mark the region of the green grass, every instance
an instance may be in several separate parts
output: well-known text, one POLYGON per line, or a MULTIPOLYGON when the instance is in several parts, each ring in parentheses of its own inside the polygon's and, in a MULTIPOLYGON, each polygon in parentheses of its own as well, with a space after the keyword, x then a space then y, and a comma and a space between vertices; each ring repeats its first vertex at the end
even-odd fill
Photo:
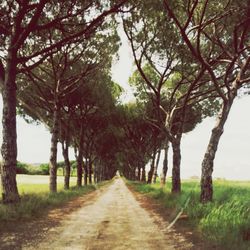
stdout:
POLYGON ((139 182, 129 182, 136 190, 158 200, 167 208, 171 211, 170 221, 174 219, 177 214, 184 205, 186 200, 190 198, 190 201, 184 211, 184 213, 188 215, 188 220, 186 223, 189 227, 199 231, 208 242, 214 242, 225 249, 250 249, 250 182, 246 182, 228 181, 222 180, 214 182, 214 201, 205 205, 199 204, 199 182, 187 180, 183 182, 181 195, 172 195, 170 192, 170 182, 169 180, 167 186, 162 189, 159 183, 150 185, 138 183, 139 182))
POLYGON ((96 185, 89 185, 85 187, 79 188, 73 187, 72 185, 75 185, 75 181, 73 177, 70 190, 63 190, 63 178, 58 177, 58 192, 54 194, 49 194, 48 180, 48 176, 41 176, 17 175, 18 188, 21 198, 21 202, 17 204, 5 205, 0 202, 0 226, 2 222, 15 221, 37 217, 38 217, 45 213, 50 209, 61 205, 74 198, 95 190, 98 186, 105 185, 103 183, 96 185))

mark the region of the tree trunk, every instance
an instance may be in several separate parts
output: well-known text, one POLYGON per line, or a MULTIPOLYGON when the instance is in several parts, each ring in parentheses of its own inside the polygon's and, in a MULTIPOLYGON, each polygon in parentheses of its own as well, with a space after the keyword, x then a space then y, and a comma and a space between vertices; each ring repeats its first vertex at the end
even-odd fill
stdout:
POLYGON ((77 161, 77 187, 82 187, 82 182, 83 166, 83 152, 82 148, 79 148, 78 152, 77 161))
POLYGON ((181 186, 180 173, 181 155, 180 145, 181 139, 181 135, 177 135, 177 137, 173 140, 172 144, 173 154, 173 161, 172 178, 172 193, 180 193, 181 191, 181 186))
POLYGON ((101 182, 102 180, 102 170, 103 166, 102 166, 101 162, 99 162, 98 171, 98 182, 101 182))
POLYGON ((150 166, 150 169, 148 173, 148 175, 147 184, 151 184, 152 182, 153 173, 154 169, 154 164, 153 159, 150 166))
POLYGON ((92 163, 93 162, 89 161, 88 169, 88 173, 89 177, 88 175, 89 179, 89 183, 91 186, 92 182, 92 163))
POLYGON ((141 179, 141 167, 139 165, 138 170, 138 181, 142 180, 141 179))
POLYGON ((100 165, 99 168, 99 176, 98 174, 99 178, 99 182, 103 181, 102 180, 103 166, 104 165, 100 165))
POLYGON ((143 162, 142 171, 142 175, 141 180, 142 182, 146 182, 146 175, 145 166, 143 162))
POLYGON ((168 168, 168 154, 169 146, 169 142, 170 141, 166 140, 164 150, 164 158, 162 171, 161 178, 161 186, 163 187, 166 183, 166 179, 168 168))
POLYGON ((152 183, 152 179, 154 171, 155 165, 156 150, 154 150, 154 151, 151 164, 150 169, 148 173, 148 178, 147 183, 150 184, 152 183))
POLYGON ((232 97, 231 101, 225 102, 224 101, 223 106, 219 115, 217 118, 217 121, 215 126, 212 131, 205 155, 203 159, 202 165, 201 184, 201 191, 200 200, 202 203, 206 203, 213 200, 213 191, 212 176, 214 160, 217 150, 218 146, 221 136, 223 133, 224 126, 226 121, 235 97, 236 96, 232 97))
POLYGON ((17 152, 17 145, 16 122, 16 64, 16 54, 9 51, 8 55, 6 71, 5 72, 5 76, 1 76, 2 79, 0 79, 1 83, 3 104, 2 127, 2 137, 3 137, 1 150, 2 158, 1 176, 2 192, 2 199, 4 203, 11 203, 18 202, 20 199, 18 192, 16 180, 17 152))
POLYGON ((139 181, 139 167, 135 167, 133 173, 134 171, 134 178, 132 178, 136 181, 139 181))
POLYGON ((104 165, 103 166, 102 171, 103 169, 102 174, 102 181, 106 180, 106 164, 104 165))
POLYGON ((157 176, 157 172, 160 159, 161 151, 161 149, 159 149, 157 153, 156 161, 154 169, 153 178, 153 183, 156 183, 157 176))
POLYGON ((95 160, 94 165, 94 172, 93 170, 94 174, 94 182, 96 185, 97 181, 97 176, 98 170, 97 172, 98 165, 97 167, 98 163, 97 160, 95 160))
POLYGON ((136 166, 132 171, 133 175, 133 179, 132 180, 136 181, 138 177, 138 173, 137 168, 136 166))
POLYGON ((84 164, 84 185, 87 186, 88 182, 88 167, 89 163, 87 158, 84 164))
POLYGON ((70 175, 71 171, 71 167, 68 155, 68 144, 66 140, 65 144, 65 146, 63 141, 62 143, 62 151, 64 159, 65 164, 65 168, 64 183, 64 189, 69 189, 70 175))
POLYGON ((78 150, 77 163, 77 187, 82 187, 82 182, 83 166, 83 127, 82 123, 80 127, 79 144, 78 150))
POLYGON ((51 134, 51 139, 50 158, 49 164, 50 170, 50 192, 53 192, 51 193, 57 192, 57 147, 59 132, 59 108, 57 103, 56 102, 54 109, 53 118, 53 122, 51 134))
POLYGON ((133 180, 133 171, 130 169, 126 170, 128 169, 125 169, 125 173, 129 176, 127 177, 129 180, 133 180))

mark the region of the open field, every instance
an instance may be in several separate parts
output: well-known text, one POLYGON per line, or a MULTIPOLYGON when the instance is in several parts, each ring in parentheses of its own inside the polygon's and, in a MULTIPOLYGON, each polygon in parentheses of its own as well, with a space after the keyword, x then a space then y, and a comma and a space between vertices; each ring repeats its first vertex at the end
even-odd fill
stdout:
POLYGON ((21 202, 18 204, 5 205, 1 204, 1 197, 0 200, 0 221, 13 221, 21 219, 27 219, 35 217, 45 213, 49 209, 56 207, 74 198, 82 195, 96 189, 96 186, 90 185, 80 188, 74 188, 76 182, 76 178, 74 177, 71 178, 71 186, 70 190, 63 190, 63 177, 61 176, 57 177, 58 183, 58 192, 54 194, 49 194, 49 176, 37 175, 17 175, 17 180, 19 193, 21 197, 21 202))
MULTIPOLYGON (((20 195, 21 194, 26 193, 24 194, 31 193, 35 193, 48 192, 49 190, 49 176, 43 175, 32 175, 34 176, 28 175, 17 175, 17 182, 20 195)), ((57 179, 58 186, 58 190, 62 190, 63 189, 64 177, 62 176, 58 176, 57 179)), ((76 185, 76 177, 71 177, 70 180, 70 186, 72 187, 76 185)))
POLYGON ((195 232, 209 242, 214 242, 223 249, 249 249, 250 243, 250 181, 248 182, 217 180, 214 183, 214 201, 205 205, 199 203, 199 181, 187 180, 182 183, 182 194, 178 196, 170 194, 170 188, 171 184, 169 180, 167 186, 162 189, 159 183, 149 185, 136 182, 129 182, 135 189, 135 190, 145 194, 148 196, 158 200, 169 212, 170 216, 169 221, 173 221, 180 210, 184 208, 182 219, 177 221, 177 226, 180 225, 184 226, 195 232))
MULTIPOLYGON (((47 192, 49 191, 49 176, 45 175, 28 175, 18 174, 16 180, 17 178, 17 183, 19 192, 21 195, 24 194, 38 193, 47 192)), ((59 176, 57 177, 58 189, 59 191, 63 189, 64 176, 59 176)), ((72 187, 76 185, 76 177, 71 177, 70 180, 70 186, 72 187)), ((1 191, 1 184, 0 186, 0 193, 1 191)))

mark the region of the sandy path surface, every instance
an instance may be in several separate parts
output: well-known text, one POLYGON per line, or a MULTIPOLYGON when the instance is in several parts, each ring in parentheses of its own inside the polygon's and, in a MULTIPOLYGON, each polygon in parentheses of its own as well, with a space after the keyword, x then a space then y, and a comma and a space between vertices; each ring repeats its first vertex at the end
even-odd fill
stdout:
POLYGON ((97 250, 110 250, 115 249, 119 250, 124 249, 130 250, 134 249, 138 250, 157 249, 161 250, 166 249, 191 249, 192 245, 187 242, 181 235, 175 235, 175 231, 167 231, 163 229, 167 227, 161 219, 142 208, 131 192, 126 186, 121 178, 117 178, 112 184, 97 194, 96 198, 86 203, 76 211, 70 214, 58 227, 50 229, 48 233, 45 241, 37 245, 22 247, 22 249, 48 249, 55 250, 60 249, 76 250, 80 249, 97 250))

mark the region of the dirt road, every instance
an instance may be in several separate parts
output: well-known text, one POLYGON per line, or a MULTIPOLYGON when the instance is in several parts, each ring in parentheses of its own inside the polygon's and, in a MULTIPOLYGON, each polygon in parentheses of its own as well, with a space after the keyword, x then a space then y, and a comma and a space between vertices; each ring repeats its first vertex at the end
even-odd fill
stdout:
POLYGON ((101 191, 90 201, 86 203, 76 211, 68 215, 66 219, 62 221, 61 225, 50 229, 46 234, 45 241, 37 245, 22 246, 22 249, 49 249, 53 250, 60 249, 79 250, 77 249, 100 250, 118 250, 125 249, 129 250, 136 249, 140 250, 155 249, 159 250, 168 249, 189 249, 193 246, 186 241, 183 237, 174 233, 174 231, 167 232, 164 228, 166 228, 166 224, 161 219, 142 208, 131 192, 126 186, 121 178, 117 178, 110 186, 101 191))

